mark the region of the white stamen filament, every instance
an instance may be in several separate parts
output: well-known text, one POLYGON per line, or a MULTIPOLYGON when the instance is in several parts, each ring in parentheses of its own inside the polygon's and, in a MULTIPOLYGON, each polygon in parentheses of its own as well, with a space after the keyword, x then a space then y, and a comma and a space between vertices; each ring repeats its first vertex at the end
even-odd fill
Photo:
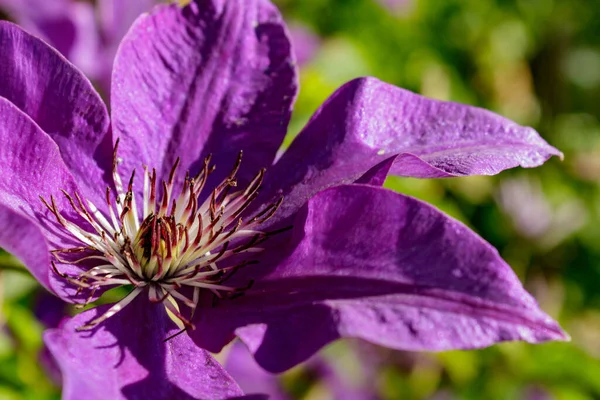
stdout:
POLYGON ((264 250, 258 245, 276 232, 261 232, 255 228, 274 214, 281 201, 272 204, 253 218, 242 220, 241 216, 256 197, 264 175, 264 170, 260 171, 246 189, 230 193, 237 185, 235 177, 241 163, 241 152, 230 175, 200 204, 200 197, 208 176, 215 168, 209 167, 210 157, 206 158, 198 177, 192 178, 187 174, 179 196, 174 195, 174 180, 179 161, 175 162, 167 181, 157 185, 156 171, 143 167, 142 214, 140 218, 133 188, 135 175, 134 170, 126 188, 118 172, 117 143, 114 153, 113 176, 116 192, 112 197, 110 189, 106 189, 107 217, 92 202, 64 192, 73 210, 90 225, 93 231, 64 218, 53 197, 49 203, 41 198, 61 226, 84 246, 52 251, 58 263, 76 264, 83 267, 90 262, 99 262, 77 276, 69 276, 59 271, 52 262, 54 271, 81 290, 91 290, 90 299, 98 288, 133 284, 134 290, 103 314, 78 329, 90 329, 117 313, 147 288, 150 301, 164 304, 166 312, 181 329, 193 328, 189 320, 181 314, 177 300, 190 308, 192 317, 198 302, 201 289, 209 290, 219 298, 238 295, 248 288, 237 288, 222 284, 238 269, 256 262, 245 261, 237 265, 219 266, 224 260, 234 255, 256 253, 264 250), (187 287, 194 291, 192 300, 180 292, 187 287), (158 187, 162 187, 162 198, 157 195, 158 187), (72 257, 76 253, 83 253, 78 257, 72 257))

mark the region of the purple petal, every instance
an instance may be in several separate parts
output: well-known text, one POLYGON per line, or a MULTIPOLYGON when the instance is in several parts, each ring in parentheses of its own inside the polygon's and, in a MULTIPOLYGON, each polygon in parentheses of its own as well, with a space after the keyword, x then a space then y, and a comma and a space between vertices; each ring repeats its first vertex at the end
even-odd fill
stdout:
POLYGON ((245 181, 261 167, 270 165, 285 134, 296 89, 296 75, 283 22, 277 9, 266 0, 197 0, 182 9, 175 5, 156 7, 151 14, 139 18, 121 44, 115 62, 112 93, 113 121, 116 134, 120 137, 125 174, 143 163, 156 167, 160 176, 168 174, 176 158, 181 157, 182 169, 199 170, 204 157, 211 152, 218 168, 212 178, 219 179, 228 174, 240 150, 245 151, 240 180, 245 181))
POLYGON ((103 62, 100 82, 104 93, 110 93, 110 84, 113 61, 119 45, 122 39, 126 34, 137 17, 141 14, 150 10, 156 4, 160 2, 157 0, 137 0, 133 1, 113 0, 102 0, 97 3, 101 28, 103 36, 103 44, 101 56, 103 62))
POLYGON ((277 216, 281 219, 291 215, 313 195, 323 189, 338 184, 353 182, 371 168, 392 156, 397 156, 391 171, 396 175, 427 178, 473 175, 491 175, 515 166, 532 167, 540 165, 553 155, 561 154, 546 143, 533 129, 521 126, 492 112, 471 106, 429 99, 372 78, 361 78, 346 84, 330 97, 280 159, 267 173, 264 198, 286 196, 283 205, 277 216))
MULTIPOLYGON (((317 381, 319 385, 329 393, 332 398, 348 400, 368 400, 377 398, 372 382, 369 378, 369 373, 364 366, 359 367, 360 371, 360 377, 350 377, 340 373, 336 365, 326 358, 320 355, 316 355, 302 365, 303 370, 317 381)), ((283 385, 277 375, 267 372, 260 367, 254 359, 246 346, 241 341, 237 341, 229 348, 225 365, 226 369, 240 386, 245 393, 267 393, 270 400, 284 400, 291 399, 291 396, 286 394, 283 385)))
MULTIPOLYGON (((11 23, 0 21, 0 46, 3 55, 0 67, 0 96, 8 100, 32 118, 58 145, 65 164, 75 177, 84 195, 98 204, 102 198, 103 189, 107 186, 103 175, 105 170, 110 170, 112 154, 110 143, 104 142, 109 125, 108 115, 104 105, 88 80, 58 53, 43 42, 11 23)), ((13 136, 20 131, 12 131, 13 136)))
MULTIPOLYGON (((50 264, 50 249, 73 247, 65 245, 64 237, 57 228, 56 220, 41 201, 40 196, 44 197, 48 203, 52 195, 58 208, 67 218, 73 219, 71 206, 61 191, 63 189, 72 194, 80 191, 71 173, 67 168, 56 144, 49 136, 40 130, 39 126, 13 104, 0 96, 0 141, 2 148, 0 159, 0 202, 3 206, 0 210, 0 217, 5 223, 0 239, 0 246, 5 248, 19 258, 38 280, 47 287, 49 283, 51 288, 63 297, 72 292, 65 292, 64 283, 53 274, 48 276, 50 264)), ((65 265, 64 272, 74 271, 74 267, 65 265)))
POLYGON ((46 346, 43 346, 39 353, 38 357, 38 361, 47 377, 50 378, 51 382, 56 386, 60 386, 63 378, 62 373, 54 358, 46 346))
POLYGON ((50 250, 47 244, 44 236, 38 225, 33 221, 22 214, 0 203, 0 246, 18 258, 28 269, 37 280, 46 288, 50 288, 49 274, 50 256, 50 250))
POLYGON ((0 126, 0 141, 3 150, 0 159, 0 200, 12 208, 35 218, 44 213, 45 207, 38 196, 48 197, 53 194, 57 197, 57 205, 65 207, 69 204, 62 196, 57 196, 62 188, 72 193, 76 191, 77 187, 70 172, 64 162, 56 143, 36 125, 34 121, 9 101, 0 96, 0 114, 2 122, 0 126))
POLYGON ((23 28, 34 35, 41 37, 82 70, 90 77, 97 78, 99 69, 98 53, 100 46, 93 4, 68 0, 0 0, 0 6, 23 28))
POLYGON ((542 311, 495 249, 461 223, 418 200, 387 190, 365 185, 349 185, 329 189, 316 195, 298 215, 294 223, 293 240, 297 244, 293 253, 258 280, 241 298, 222 302, 212 310, 204 310, 196 331, 211 330, 218 332, 239 327, 236 332, 254 353, 258 362, 269 371, 280 372, 306 359, 325 344, 340 337, 357 337, 391 348, 416 351, 478 348, 509 340, 522 340, 533 343, 568 339, 560 327, 542 311))
POLYGON ((67 7, 64 11, 57 13, 46 13, 42 14, 32 10, 40 5, 38 4, 28 4, 27 8, 11 14, 16 22, 24 29, 32 34, 44 39, 63 55, 68 56, 70 53, 76 41, 76 25, 66 12, 67 7))
POLYGON ((361 184, 366 184, 374 186, 383 186, 386 178, 398 157, 394 156, 388 159, 381 162, 370 169, 357 179, 354 183, 361 184))
POLYGON ((63 51, 60 44, 66 40, 63 38, 65 30, 59 25, 57 26, 54 21, 38 24, 51 45, 61 52, 65 57, 79 68, 86 76, 95 81, 101 78, 101 74, 104 68, 112 69, 112 57, 107 60, 101 52, 102 46, 98 25, 93 5, 85 2, 71 1, 68 5, 64 19, 73 30, 72 37, 68 43, 71 46, 63 51))
POLYGON ((153 6, 161 2, 160 0, 137 0, 133 1, 111 0, 99 0, 98 5, 99 17, 101 22, 102 28, 107 44, 117 46, 120 41, 127 33, 131 26, 138 16, 145 12, 149 11, 153 6))
POLYGON ((291 398, 283 392, 280 383, 276 375, 267 372, 260 367, 253 358, 251 354, 243 343, 237 341, 231 346, 224 365, 226 370, 235 380, 246 394, 258 394, 263 393, 268 395, 270 400, 283 400, 291 398))
POLYGON ((45 16, 55 18, 64 15, 65 10, 72 1, 70 0, 55 0, 51 1, 43 0, 0 0, 0 7, 14 17, 41 18, 45 16))
POLYGON ((60 328, 47 331, 44 336, 45 343, 58 362, 64 376, 63 399, 89 399, 95 395, 100 399, 207 399, 222 399, 242 395, 241 389, 210 354, 194 345, 187 335, 180 335, 165 342, 166 336, 177 332, 164 311, 162 305, 150 304, 145 297, 140 297, 94 331, 76 332, 76 328, 84 324, 100 312, 99 308, 84 312, 71 319, 60 328))

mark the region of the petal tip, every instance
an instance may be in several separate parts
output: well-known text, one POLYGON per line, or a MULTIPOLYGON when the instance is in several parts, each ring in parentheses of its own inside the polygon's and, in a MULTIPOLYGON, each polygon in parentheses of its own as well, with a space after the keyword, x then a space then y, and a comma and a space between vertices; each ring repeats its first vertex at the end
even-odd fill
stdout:
POLYGON ((539 333, 535 335, 535 339, 530 342, 533 343, 540 343, 552 341, 558 341, 567 342, 571 341, 570 335, 562 329, 558 322, 546 315, 545 321, 541 323, 538 332, 539 333))
POLYGON ((557 341, 570 342, 572 339, 570 335, 566 332, 557 324, 551 333, 552 337, 548 340, 557 341))

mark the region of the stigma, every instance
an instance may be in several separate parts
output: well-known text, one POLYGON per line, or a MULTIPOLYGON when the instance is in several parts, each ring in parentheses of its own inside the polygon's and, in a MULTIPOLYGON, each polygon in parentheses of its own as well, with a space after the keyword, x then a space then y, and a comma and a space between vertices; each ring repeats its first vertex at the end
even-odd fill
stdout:
POLYGON ((265 173, 263 168, 245 188, 238 189, 236 175, 243 159, 240 151, 231 173, 208 194, 205 187, 208 177, 214 170, 210 156, 206 157, 199 173, 193 177, 187 171, 182 187, 175 193, 174 187, 180 159, 174 163, 167 180, 157 181, 156 170, 144 167, 142 204, 139 208, 134 189, 135 169, 125 186, 118 171, 118 139, 114 147, 112 172, 115 193, 106 187, 105 197, 106 205, 104 213, 90 201, 75 193, 63 192, 74 212, 81 217, 82 222, 74 222, 64 217, 64 210, 59 210, 53 197, 48 201, 40 197, 62 229, 78 242, 79 246, 53 250, 52 270, 59 276, 77 287, 77 295, 87 289, 89 295, 83 306, 91 301, 98 290, 120 286, 133 286, 132 290, 100 316, 77 329, 91 329, 117 313, 141 294, 147 295, 152 303, 161 303, 171 320, 182 330, 193 329, 191 321, 203 290, 212 292, 216 298, 232 298, 240 295, 252 285, 252 280, 244 287, 229 286, 227 282, 238 269, 257 263, 253 256, 263 250, 261 243, 280 231, 266 232, 260 230, 260 225, 273 216, 283 199, 270 204, 255 215, 246 218, 244 213, 256 198, 265 173), (78 275, 69 275, 58 270, 55 262, 80 266, 83 272, 78 275), (185 317, 180 309, 181 303, 191 310, 185 317))

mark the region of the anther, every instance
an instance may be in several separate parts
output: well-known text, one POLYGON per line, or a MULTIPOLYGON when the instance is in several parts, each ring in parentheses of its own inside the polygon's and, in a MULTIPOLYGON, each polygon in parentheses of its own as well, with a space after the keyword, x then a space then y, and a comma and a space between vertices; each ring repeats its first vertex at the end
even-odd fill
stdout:
POLYGON ((75 193, 63 192, 72 210, 93 228, 84 227, 63 217, 52 195, 49 201, 39 197, 61 227, 82 244, 71 248, 56 249, 51 252, 58 263, 75 264, 84 267, 90 262, 98 263, 78 275, 72 276, 61 272, 54 261, 50 262, 53 272, 77 288, 77 293, 89 291, 85 304, 90 303, 101 288, 125 285, 133 285, 132 291, 102 315, 78 329, 91 329, 120 311, 139 295, 146 292, 151 302, 163 304, 168 315, 182 331, 193 329, 191 319, 184 317, 179 310, 178 302, 190 308, 190 316, 194 315, 202 290, 208 290, 217 298, 236 298, 251 287, 252 281, 243 287, 231 287, 223 284, 242 268, 256 264, 256 260, 231 261, 228 257, 254 253, 264 250, 256 246, 280 231, 263 232, 254 228, 273 216, 281 204, 282 198, 266 207, 256 215, 242 218, 258 195, 258 191, 264 178, 265 170, 260 170, 245 189, 234 191, 238 184, 236 177, 242 165, 242 154, 241 150, 229 174, 208 196, 201 195, 205 185, 215 167, 210 165, 211 155, 207 156, 199 173, 192 178, 188 170, 178 195, 173 194, 180 158, 176 159, 169 173, 168 179, 160 181, 162 193, 158 199, 156 170, 143 166, 143 205, 141 218, 138 214, 134 189, 136 171, 132 171, 125 191, 118 171, 117 140, 113 154, 113 176, 115 192, 113 197, 109 186, 105 192, 106 210, 108 215, 104 215, 94 204, 75 193), (182 294, 191 289, 193 294, 191 299, 182 294))

